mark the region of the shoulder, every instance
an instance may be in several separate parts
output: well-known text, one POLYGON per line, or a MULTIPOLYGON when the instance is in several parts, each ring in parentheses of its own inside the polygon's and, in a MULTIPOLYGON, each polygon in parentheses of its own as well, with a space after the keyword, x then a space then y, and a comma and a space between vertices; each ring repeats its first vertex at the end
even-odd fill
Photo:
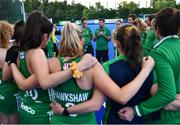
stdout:
POLYGON ((106 27, 104 27, 106 33, 110 34, 111 33, 109 29, 106 27))
POLYGON ((36 49, 34 49, 30 50, 30 54, 34 55, 38 56, 36 55, 41 55, 45 54, 43 50, 40 48, 36 49))
POLYGON ((26 54, 29 59, 32 60, 36 61, 37 62, 41 62, 41 60, 47 60, 46 56, 44 52, 41 48, 36 48, 38 49, 32 49, 27 51, 26 54), (32 59, 30 59, 30 58, 31 58, 32 59))
POLYGON ((8 49, 0 48, 0 60, 3 60, 4 61, 6 56, 7 50, 8 49))
POLYGON ((59 64, 59 62, 58 58, 50 58, 48 61, 48 63, 53 64, 59 64))
POLYGON ((49 68, 51 72, 57 72, 61 70, 61 66, 59 61, 58 58, 50 58, 48 61, 49 68))
POLYGON ((149 29, 147 32, 147 37, 155 37, 155 35, 153 29, 149 29))
POLYGON ((163 41, 164 42, 158 41, 157 43, 154 47, 154 51, 157 52, 162 52, 166 50, 166 51, 179 48, 180 50, 180 39, 178 38, 170 38, 163 41))
POLYGON ((6 55, 7 49, 3 48, 0 48, 0 55, 6 55))
POLYGON ((118 59, 114 59, 109 61, 108 61, 104 63, 103 62, 103 67, 106 73, 109 74, 109 66, 114 63, 118 61, 118 59))
POLYGON ((96 31, 97 32, 101 29, 97 28, 96 31))
POLYGON ((104 29, 108 31, 110 31, 109 28, 108 29, 105 25, 104 29))
MULTIPOLYGON (((174 53, 178 50, 176 49, 180 49, 180 42, 176 42, 176 43, 170 40, 165 40, 164 42, 160 44, 152 50, 151 55, 155 61, 157 64, 157 62, 161 62, 165 60, 168 62, 169 62, 169 58, 173 58, 174 54, 172 53, 174 53)), ((159 43, 158 41, 157 45, 159 43)))
POLYGON ((0 55, 2 53, 3 54, 7 52, 7 49, 3 48, 0 48, 0 55))
POLYGON ((87 27, 88 30, 91 30, 90 27, 87 27))
POLYGON ((103 67, 106 66, 108 66, 113 63, 117 61, 117 59, 113 59, 113 60, 108 61, 104 63, 103 62, 103 67))

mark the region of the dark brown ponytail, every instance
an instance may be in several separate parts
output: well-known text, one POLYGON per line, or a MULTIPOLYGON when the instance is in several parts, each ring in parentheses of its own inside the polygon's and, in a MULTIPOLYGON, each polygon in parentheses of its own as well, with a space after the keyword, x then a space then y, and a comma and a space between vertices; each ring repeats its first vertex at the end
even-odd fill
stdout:
POLYGON ((132 68, 135 68, 138 63, 139 63, 139 59, 141 55, 141 51, 140 36, 137 30, 134 26, 130 25, 125 25, 123 26, 122 26, 118 29, 117 34, 117 41, 120 42, 120 47, 122 48, 120 48, 125 55, 128 59, 129 63, 132 68))
POLYGON ((26 24, 25 23, 24 33, 22 37, 21 43, 20 44, 20 48, 24 50, 34 49, 35 48, 39 47, 42 41, 42 35, 45 33, 50 34, 52 32, 53 28, 53 24, 51 23, 47 17, 43 16, 40 12, 36 11, 33 11, 28 18, 26 24))

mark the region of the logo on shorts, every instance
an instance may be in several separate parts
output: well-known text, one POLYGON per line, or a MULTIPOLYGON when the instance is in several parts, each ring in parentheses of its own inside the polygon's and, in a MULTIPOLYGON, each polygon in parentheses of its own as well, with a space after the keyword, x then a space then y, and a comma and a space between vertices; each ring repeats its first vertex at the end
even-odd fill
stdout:
POLYGON ((21 108, 27 112, 33 115, 34 113, 35 115, 35 110, 34 110, 30 107, 26 105, 24 105, 23 101, 21 104, 21 108))

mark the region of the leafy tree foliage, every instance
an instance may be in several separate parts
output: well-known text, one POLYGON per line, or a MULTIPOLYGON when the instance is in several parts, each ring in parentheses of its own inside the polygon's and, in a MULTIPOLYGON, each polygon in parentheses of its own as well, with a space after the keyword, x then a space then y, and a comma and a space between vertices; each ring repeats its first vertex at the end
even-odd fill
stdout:
POLYGON ((26 0, 24 1, 26 13, 30 13, 33 10, 37 10, 41 11, 47 16, 53 19, 53 20, 56 24, 59 20, 69 20, 74 19, 78 20, 83 16, 88 18, 89 19, 93 19, 104 18, 108 19, 108 18, 112 19, 113 18, 127 18, 127 17, 130 13, 134 13, 139 16, 143 16, 141 15, 146 14, 154 13, 165 7, 173 7, 180 8, 180 7, 179 3, 177 6, 175 0, 152 0, 151 2, 152 6, 149 8, 139 8, 139 5, 133 2, 131 2, 129 3, 125 1, 119 4, 116 10, 111 8, 109 9, 104 8, 104 6, 102 6, 100 2, 95 3, 95 6, 91 6, 88 8, 84 6, 79 3, 76 4, 73 0, 70 6, 67 2, 66 0, 62 2, 57 1, 53 2, 49 2, 48 0, 26 0))
POLYGON ((174 0, 152 0, 151 3, 152 1, 152 5, 154 9, 158 10, 168 7, 176 7, 176 1, 174 0))

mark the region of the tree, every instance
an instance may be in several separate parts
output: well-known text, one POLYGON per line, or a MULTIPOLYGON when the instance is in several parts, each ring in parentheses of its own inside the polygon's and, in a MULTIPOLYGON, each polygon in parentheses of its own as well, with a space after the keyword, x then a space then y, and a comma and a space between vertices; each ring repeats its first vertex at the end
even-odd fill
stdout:
MULTIPOLYGON (((60 2, 57 0, 55 2, 51 2, 48 0, 24 0, 24 2, 26 13, 30 13, 33 10, 39 10, 43 12, 48 17, 53 19, 53 23, 54 22, 58 23, 60 19, 61 20, 70 20, 73 18, 77 20, 81 19, 82 16, 84 16, 88 18, 89 19, 93 19, 104 18, 108 19, 117 18, 127 18, 127 17, 130 13, 134 13, 138 16, 140 15, 154 13, 165 7, 173 7, 180 8, 180 7, 179 3, 177 6, 175 0, 151 0, 152 7, 150 8, 139 8, 138 4, 137 4, 133 2, 129 2, 129 3, 125 1, 121 3, 119 3, 119 5, 117 8, 117 10, 111 9, 107 9, 102 6, 100 2, 96 2, 95 6, 91 6, 88 8, 80 4, 76 4, 74 0, 73 1, 71 5, 67 4, 67 0, 65 0, 62 2, 60 2)), ((3 16, 4 11, 1 9, 0 13, 0 17, 3 16)), ((0 0, 0 3, 3 1, 7 2, 6 3, 6 5, 8 1, 13 1, 13 0, 0 0)), ((0 4, 0 7, 1 8, 2 5, 3 4, 0 4)))
POLYGON ((101 4, 100 2, 96 2, 95 5, 95 7, 96 11, 100 11, 104 10, 104 8, 101 4))
POLYGON ((175 8, 180 9, 180 3, 175 6, 177 7, 175 8))
POLYGON ((175 8, 176 6, 176 1, 174 0, 152 0, 152 5, 154 9, 159 10, 167 7, 171 7, 175 8))
POLYGON ((138 6, 139 5, 135 3, 131 1, 131 2, 127 4, 127 8, 131 11, 129 12, 135 12, 133 11, 137 10, 138 6))
POLYGON ((125 1, 121 3, 120 3, 117 10, 117 13, 116 17, 121 18, 128 18, 126 17, 130 14, 128 13, 135 13, 135 10, 139 9, 138 8, 138 4, 137 4, 133 2, 128 3, 125 1))
POLYGON ((29 13, 33 10, 38 10, 41 8, 39 8, 41 5, 41 1, 39 0, 26 0, 24 1, 25 11, 27 13, 29 13))

